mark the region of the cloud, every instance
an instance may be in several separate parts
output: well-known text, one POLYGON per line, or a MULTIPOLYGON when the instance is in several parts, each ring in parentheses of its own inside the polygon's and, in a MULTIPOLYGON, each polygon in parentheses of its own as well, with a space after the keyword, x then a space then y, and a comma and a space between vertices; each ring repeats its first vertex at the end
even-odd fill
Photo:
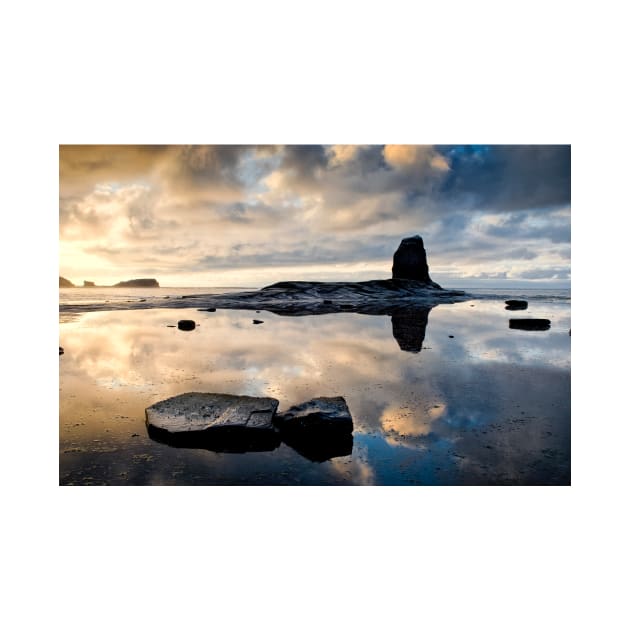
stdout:
POLYGON ((570 204, 570 145, 485 145, 478 146, 440 147, 441 153, 447 157, 451 166, 448 176, 444 181, 441 191, 442 195, 474 208, 498 211, 507 211, 556 207, 570 204))
POLYGON ((570 259, 570 147, 544 146, 302 145, 274 146, 60 146, 60 229, 62 269, 70 257, 78 275, 132 276, 138 264, 148 270, 181 269, 172 276, 206 278, 211 270, 272 268, 295 269, 292 277, 299 277, 300 268, 327 266, 326 277, 347 273, 350 265, 365 264, 366 273, 380 269, 379 277, 389 276, 393 252, 402 238, 419 232, 425 239, 432 273, 445 278, 487 277, 510 278, 527 271, 526 262, 536 260, 536 270, 549 269, 552 276, 570 259), (80 251, 85 251, 88 269, 80 268, 80 251))

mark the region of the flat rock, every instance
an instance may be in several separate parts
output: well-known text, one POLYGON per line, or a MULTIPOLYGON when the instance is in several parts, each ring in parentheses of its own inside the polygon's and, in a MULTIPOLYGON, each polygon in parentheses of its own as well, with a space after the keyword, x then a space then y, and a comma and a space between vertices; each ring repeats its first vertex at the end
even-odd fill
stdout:
POLYGON ((156 441, 176 447, 200 448, 221 452, 238 453, 275 450, 280 444, 280 435, 271 423, 279 402, 275 399, 269 398, 210 393, 186 393, 159 402, 146 409, 146 423, 149 436, 156 441))
POLYGON ((272 398, 243 396, 212 393, 186 393, 158 402, 146 409, 146 424, 171 433, 194 432, 202 432, 219 428, 236 428, 256 430, 274 430, 272 420, 278 406, 278 400, 272 398))
POLYGON ((528 302, 525 300, 510 299, 505 301, 506 305, 506 310, 525 310, 528 306, 528 302))
POLYGON ((521 318, 523 319, 509 319, 509 328, 513 329, 540 331, 549 330, 551 323, 549 319, 521 318))

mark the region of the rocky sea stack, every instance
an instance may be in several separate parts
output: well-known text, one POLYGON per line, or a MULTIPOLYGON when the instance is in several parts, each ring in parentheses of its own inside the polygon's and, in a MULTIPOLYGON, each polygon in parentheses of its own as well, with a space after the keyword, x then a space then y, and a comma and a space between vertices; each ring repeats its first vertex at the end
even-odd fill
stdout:
POLYGON ((393 257, 392 278, 396 279, 415 280, 439 288, 439 286, 431 280, 423 240, 418 234, 414 236, 403 239, 393 257))

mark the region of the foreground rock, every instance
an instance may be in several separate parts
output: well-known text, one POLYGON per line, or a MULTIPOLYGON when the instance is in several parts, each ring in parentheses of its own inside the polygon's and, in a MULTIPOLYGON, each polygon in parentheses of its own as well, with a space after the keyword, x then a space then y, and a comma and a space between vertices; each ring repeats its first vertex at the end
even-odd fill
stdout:
POLYGON ((322 462, 335 457, 351 455, 353 445, 353 421, 344 397, 320 397, 290 408, 285 412, 276 416, 274 423, 279 429, 282 440, 303 456, 312 461, 322 462))
POLYGON ((509 319, 509 329, 515 329, 537 331, 549 330, 551 323, 549 319, 522 318, 524 319, 509 319))
POLYGON ((149 434, 153 439, 174 446, 205 448, 221 452, 241 452, 274 450, 280 443, 280 438, 273 424, 272 420, 278 406, 278 401, 272 398, 206 393, 186 393, 159 402, 146 409, 146 422, 149 434))
POLYGON ((112 286, 119 287, 124 287, 131 288, 135 287, 146 288, 159 288, 159 285, 156 279, 141 279, 134 279, 120 282, 112 286))
POLYGON ((180 320, 177 326, 179 330, 188 331, 194 330, 196 326, 196 323, 192 320, 180 320))
POLYGON ((506 306, 506 310, 526 310, 528 306, 528 302, 525 300, 520 300, 515 299, 511 300, 505 300, 506 306))

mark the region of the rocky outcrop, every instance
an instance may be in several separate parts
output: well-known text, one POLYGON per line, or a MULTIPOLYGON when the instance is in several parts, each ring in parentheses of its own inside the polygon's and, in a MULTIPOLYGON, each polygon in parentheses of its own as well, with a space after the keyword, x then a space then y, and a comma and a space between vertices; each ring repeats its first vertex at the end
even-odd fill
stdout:
POLYGON ((71 288, 75 286, 72 282, 63 277, 59 276, 59 288, 71 288))
POLYGON ((118 287, 134 288, 159 288, 159 284, 156 279, 131 279, 133 280, 123 281, 118 283, 112 286, 118 287))
POLYGON ((132 307, 110 303, 105 307, 101 304, 87 305, 65 305, 59 311, 67 312, 137 308, 195 308, 212 312, 218 309, 266 310, 281 315, 309 315, 348 312, 368 314, 391 314, 397 309, 409 307, 431 307, 441 304, 454 303, 469 299, 464 291, 444 289, 430 279, 423 242, 419 235, 403 240, 394 257, 393 275, 413 276, 357 282, 328 282, 286 281, 267 286, 259 290, 225 294, 198 294, 167 298, 163 297, 149 299, 140 306, 136 301, 132 307))
POLYGON ((96 286, 94 282, 92 281, 84 281, 83 283, 83 287, 94 287, 96 286))
POLYGON ((419 235, 403 239, 393 257, 392 278, 396 279, 415 280, 425 284, 434 285, 429 275, 429 270, 423 240, 419 235))
POLYGON ((533 331, 542 331, 549 330, 551 323, 549 319, 522 318, 524 319, 509 319, 509 328, 512 329, 528 330, 533 331))

